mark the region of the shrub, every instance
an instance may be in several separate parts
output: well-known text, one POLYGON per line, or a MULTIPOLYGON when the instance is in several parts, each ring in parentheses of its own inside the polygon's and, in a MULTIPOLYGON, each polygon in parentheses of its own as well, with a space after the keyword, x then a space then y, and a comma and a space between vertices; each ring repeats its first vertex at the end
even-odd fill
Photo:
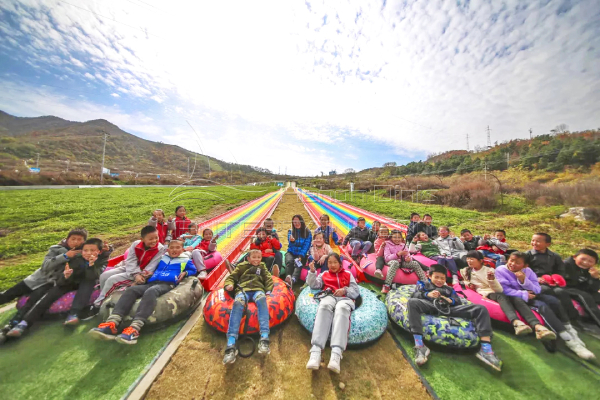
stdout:
POLYGON ((489 181, 477 180, 467 182, 463 182, 453 185, 448 189, 437 191, 436 196, 442 204, 454 207, 460 207, 484 211, 494 210, 498 205, 496 196, 498 191, 496 185, 489 181))

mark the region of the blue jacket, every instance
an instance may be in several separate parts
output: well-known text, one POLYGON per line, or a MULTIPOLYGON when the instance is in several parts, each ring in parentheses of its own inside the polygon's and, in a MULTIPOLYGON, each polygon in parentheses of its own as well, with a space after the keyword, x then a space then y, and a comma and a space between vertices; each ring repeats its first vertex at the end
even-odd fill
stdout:
POLYGON ((340 242, 339 236, 337 234, 333 229, 331 226, 327 226, 325 230, 324 230, 320 227, 319 227, 315 230, 315 234, 318 233, 323 233, 325 243, 330 245, 330 246, 334 245, 338 245, 340 242))
POLYGON ((289 240, 292 233, 292 229, 288 231, 288 243, 289 243, 287 251, 293 255, 298 257, 305 256, 308 254, 312 241, 312 236, 311 232, 307 228, 307 237, 303 239, 300 235, 300 230, 296 229, 293 229, 293 232, 295 240, 293 243, 289 240))
POLYGON ((426 281, 418 281, 415 290, 412 295, 413 298, 417 298, 426 300, 433 301, 431 298, 427 297, 427 293, 437 290, 442 295, 448 298, 452 301, 451 306, 460 305, 462 304, 461 299, 453 288, 444 284, 441 288, 436 286, 429 280, 426 281))
POLYGON ((181 254, 179 257, 173 258, 166 253, 161 259, 157 267, 152 276, 148 279, 147 283, 156 282, 163 282, 176 284, 179 276, 183 271, 187 272, 187 276, 195 275, 198 271, 188 256, 181 254))
POLYGON ((196 248, 200 243, 202 239, 202 236, 200 235, 195 235, 185 239, 183 245, 184 248, 192 246, 190 247, 192 247, 196 248))

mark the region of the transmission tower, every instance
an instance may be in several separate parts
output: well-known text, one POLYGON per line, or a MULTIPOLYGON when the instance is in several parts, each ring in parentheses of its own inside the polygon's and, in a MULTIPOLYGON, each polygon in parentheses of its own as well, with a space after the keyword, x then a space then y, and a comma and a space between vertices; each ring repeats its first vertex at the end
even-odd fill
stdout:
POLYGON ((487 131, 487 147, 490 148, 491 148, 491 137, 490 132, 491 130, 488 124, 487 131))
POLYGON ((466 137, 466 147, 467 151, 470 151, 469 140, 469 135, 467 132, 466 137))

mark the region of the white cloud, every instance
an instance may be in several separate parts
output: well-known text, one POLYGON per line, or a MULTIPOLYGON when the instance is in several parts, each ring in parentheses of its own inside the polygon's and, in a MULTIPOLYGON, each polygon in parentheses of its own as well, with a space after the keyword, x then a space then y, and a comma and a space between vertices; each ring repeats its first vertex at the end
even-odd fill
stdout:
POLYGON ((116 93, 112 93, 111 96, 117 98, 121 97, 120 96, 120 95, 116 93))

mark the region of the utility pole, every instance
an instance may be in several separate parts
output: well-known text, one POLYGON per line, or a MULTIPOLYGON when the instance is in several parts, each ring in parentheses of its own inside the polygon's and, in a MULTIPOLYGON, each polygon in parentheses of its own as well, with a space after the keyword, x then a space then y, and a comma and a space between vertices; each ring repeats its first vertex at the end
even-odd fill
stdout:
POLYGON ((36 164, 36 168, 39 168, 39 159, 40 153, 36 153, 37 155, 36 164))
POLYGON ((188 160, 187 167, 187 174, 189 180, 190 170, 190 157, 188 157, 187 160, 188 160))
POLYGON ((469 135, 467 132, 466 137, 466 141, 467 151, 471 150, 470 149, 469 144, 469 135))
POLYGON ((507 164, 507 169, 509 169, 510 165, 510 152, 507 152, 506 154, 507 162, 506 160, 507 164))
POLYGON ((530 141, 532 138, 532 128, 529 129, 530 137, 530 141))
POLYGON ((487 131, 487 144, 488 148, 491 148, 491 138, 489 125, 488 124, 487 131))
POLYGON ((103 148, 102 163, 101 170, 100 185, 103 185, 103 174, 104 176, 103 170, 104 172, 105 154, 106 142, 108 134, 107 133, 103 131, 101 132, 104 132, 104 143, 103 148))

